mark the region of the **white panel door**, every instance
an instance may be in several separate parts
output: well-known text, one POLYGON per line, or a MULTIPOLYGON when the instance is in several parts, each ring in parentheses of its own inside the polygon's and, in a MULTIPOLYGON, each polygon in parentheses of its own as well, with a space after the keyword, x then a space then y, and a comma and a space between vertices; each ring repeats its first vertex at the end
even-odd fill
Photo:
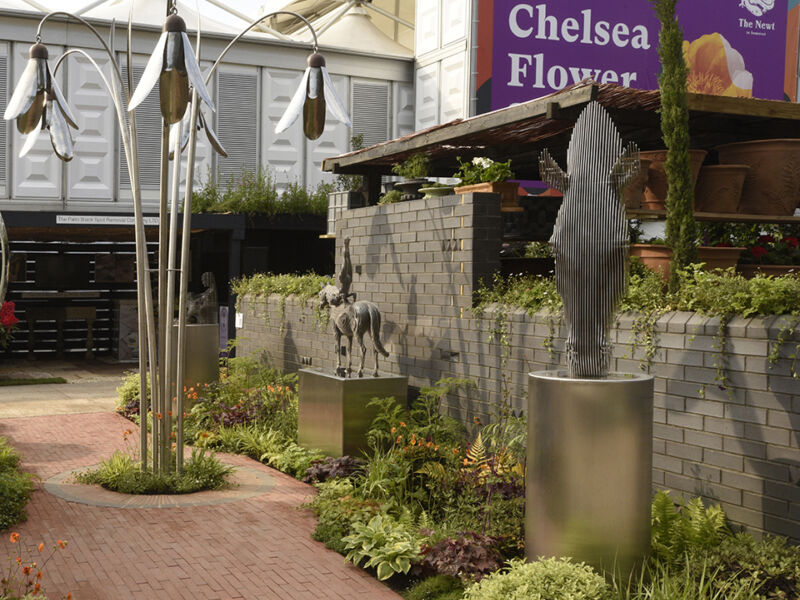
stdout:
POLYGON ((394 82, 393 87, 393 95, 392 102, 394 119, 392 125, 392 138, 396 138, 410 134, 415 130, 414 115, 414 86, 409 83, 394 82))
POLYGON ((453 42, 467 37, 467 20, 469 12, 467 2, 467 0, 442 0, 441 47, 453 42))
POLYGON ((218 127, 217 132, 220 140, 227 151, 228 157, 217 156, 219 182, 225 185, 231 181, 240 179, 244 171, 254 172, 259 168, 258 153, 259 115, 259 85, 257 68, 234 65, 225 65, 217 71, 218 94, 217 121, 218 127))
POLYGON ((441 0, 417 0, 416 7, 415 36, 415 47, 417 56, 421 56, 429 52, 439 49, 440 45, 440 22, 441 0))
POLYGON ((439 62, 417 69, 415 77, 416 81, 415 110, 416 108, 415 121, 415 130, 419 130, 439 124, 439 62))
MULTIPOLYGON (((19 159, 18 154, 25 140, 14 125, 12 129, 12 166, 13 188, 12 195, 14 200, 41 200, 57 209, 62 206, 62 163, 54 153, 48 132, 42 132, 33 147, 25 157, 19 159)), ((13 82, 9 87, 12 91, 28 61, 29 44, 14 43, 13 72, 8 81, 13 82)), ((59 47, 49 46, 50 56, 59 56, 63 50, 59 47)), ((63 68, 59 70, 57 79, 63 90, 63 68)))
POLYGON ((275 134, 274 129, 286 109, 300 82, 303 71, 272 68, 263 68, 262 73, 262 124, 261 165, 270 168, 281 190, 290 182, 297 181, 304 183, 305 173, 305 145, 301 117, 290 127, 280 134, 275 134))
MULTIPOLYGON (((347 124, 336 119, 328 108, 326 113, 324 133, 316 140, 306 140, 306 187, 311 191, 322 181, 332 182, 336 176, 330 173, 324 173, 321 169, 323 159, 346 153, 350 150, 350 143, 351 131, 347 124)), ((339 75, 332 75, 331 77, 337 94, 345 107, 350 107, 350 82, 348 77, 339 75)), ((302 128, 299 117, 297 122, 294 126, 302 128)), ((348 109, 348 113, 352 113, 352 109, 348 109)))
POLYGON ((459 54, 441 60, 441 81, 440 85, 441 93, 440 116, 439 123, 445 123, 455 119, 464 117, 465 100, 466 96, 465 73, 465 63, 463 55, 459 54))
MULTIPOLYGON (((93 65, 83 55, 75 54, 67 58, 68 78, 66 95, 76 117, 79 130, 73 134, 75 142, 75 156, 67 167, 68 200, 100 200, 111 203, 114 198, 115 172, 115 139, 117 128, 115 111, 107 89, 93 65)), ((109 77, 108 59, 105 53, 91 51, 90 55, 109 77)))
MULTIPOLYGON (((0 198, 6 199, 8 195, 8 175, 7 164, 9 155, 8 148, 8 134, 11 124, 5 121, 0 120, 0 198)), ((9 93, 10 80, 9 82, 10 68, 9 44, 0 42, 0 116, 5 112, 9 93)))

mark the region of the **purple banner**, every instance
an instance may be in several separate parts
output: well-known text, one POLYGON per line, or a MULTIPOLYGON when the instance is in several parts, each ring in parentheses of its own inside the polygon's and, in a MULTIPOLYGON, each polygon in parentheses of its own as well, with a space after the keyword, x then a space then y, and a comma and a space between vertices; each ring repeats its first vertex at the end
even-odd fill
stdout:
MULTIPOLYGON (((648 0, 622 0, 600 3, 589 0, 553 0, 538 3, 513 0, 494 0, 494 15, 491 86, 491 108, 495 109, 546 95, 590 77, 601 83, 613 83, 641 89, 656 89, 660 66, 657 51, 660 25, 648 0)), ((678 5, 678 18, 684 33, 684 51, 690 70, 688 88, 692 92, 783 100, 784 69, 787 19, 787 0, 682 0, 678 5)))

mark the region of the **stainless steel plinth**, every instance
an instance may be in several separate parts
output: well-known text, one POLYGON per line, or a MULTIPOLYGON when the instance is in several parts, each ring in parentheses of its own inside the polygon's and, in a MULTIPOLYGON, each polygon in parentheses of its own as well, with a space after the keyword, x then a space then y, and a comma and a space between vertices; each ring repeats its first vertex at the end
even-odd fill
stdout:
POLYGON ((298 443, 307 448, 317 448, 334 457, 345 455, 360 457, 367 449, 366 434, 375 415, 375 409, 366 406, 371 399, 393 396, 404 407, 407 401, 408 377, 387 376, 356 378, 344 378, 311 369, 300 369, 299 375, 298 443))
POLYGON ((652 469, 653 378, 648 375, 613 374, 603 379, 569 379, 566 372, 547 371, 529 373, 528 426, 529 435, 526 481, 526 554, 531 561, 540 556, 570 556, 604 570, 627 573, 647 554, 650 543, 650 511, 652 469))
MULTIPOLYGON (((219 324, 186 324, 186 347, 184 373, 182 385, 188 388, 201 384, 219 381, 219 324)), ((184 411, 188 411, 195 402, 190 398, 186 398, 184 402, 184 411)), ((176 405, 173 401, 173 411, 178 410, 176 405)), ((177 325, 173 326, 177 337, 177 325)))

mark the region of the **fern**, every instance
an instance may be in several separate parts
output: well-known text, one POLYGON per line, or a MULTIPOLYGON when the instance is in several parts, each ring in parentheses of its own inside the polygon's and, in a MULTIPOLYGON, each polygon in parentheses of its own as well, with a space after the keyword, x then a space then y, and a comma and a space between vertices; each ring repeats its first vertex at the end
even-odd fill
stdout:
POLYGON ((486 448, 483 442, 481 432, 479 432, 471 445, 466 451, 466 464, 473 467, 478 468, 487 463, 488 460, 487 455, 486 448))
POLYGON ((706 508, 700 498, 695 498, 688 502, 676 506, 667 492, 661 491, 656 494, 651 507, 651 540, 653 553, 655 557, 669 563, 677 565, 684 561, 686 554, 698 550, 709 549, 719 544, 723 538, 732 535, 726 523, 724 511, 717 505, 706 508))

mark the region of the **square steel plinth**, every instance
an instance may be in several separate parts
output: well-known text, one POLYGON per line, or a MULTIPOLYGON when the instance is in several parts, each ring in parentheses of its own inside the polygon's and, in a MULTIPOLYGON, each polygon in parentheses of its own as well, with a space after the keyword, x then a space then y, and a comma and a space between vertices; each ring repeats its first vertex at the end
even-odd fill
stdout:
POLYGON ((367 407, 368 402, 374 398, 392 397, 403 406, 407 405, 408 378, 403 376, 388 376, 356 378, 345 378, 309 369, 300 369, 299 376, 298 440, 301 447, 322 449, 327 455, 335 457, 346 455, 361 457, 367 449, 366 434, 377 412, 374 407, 367 407))

